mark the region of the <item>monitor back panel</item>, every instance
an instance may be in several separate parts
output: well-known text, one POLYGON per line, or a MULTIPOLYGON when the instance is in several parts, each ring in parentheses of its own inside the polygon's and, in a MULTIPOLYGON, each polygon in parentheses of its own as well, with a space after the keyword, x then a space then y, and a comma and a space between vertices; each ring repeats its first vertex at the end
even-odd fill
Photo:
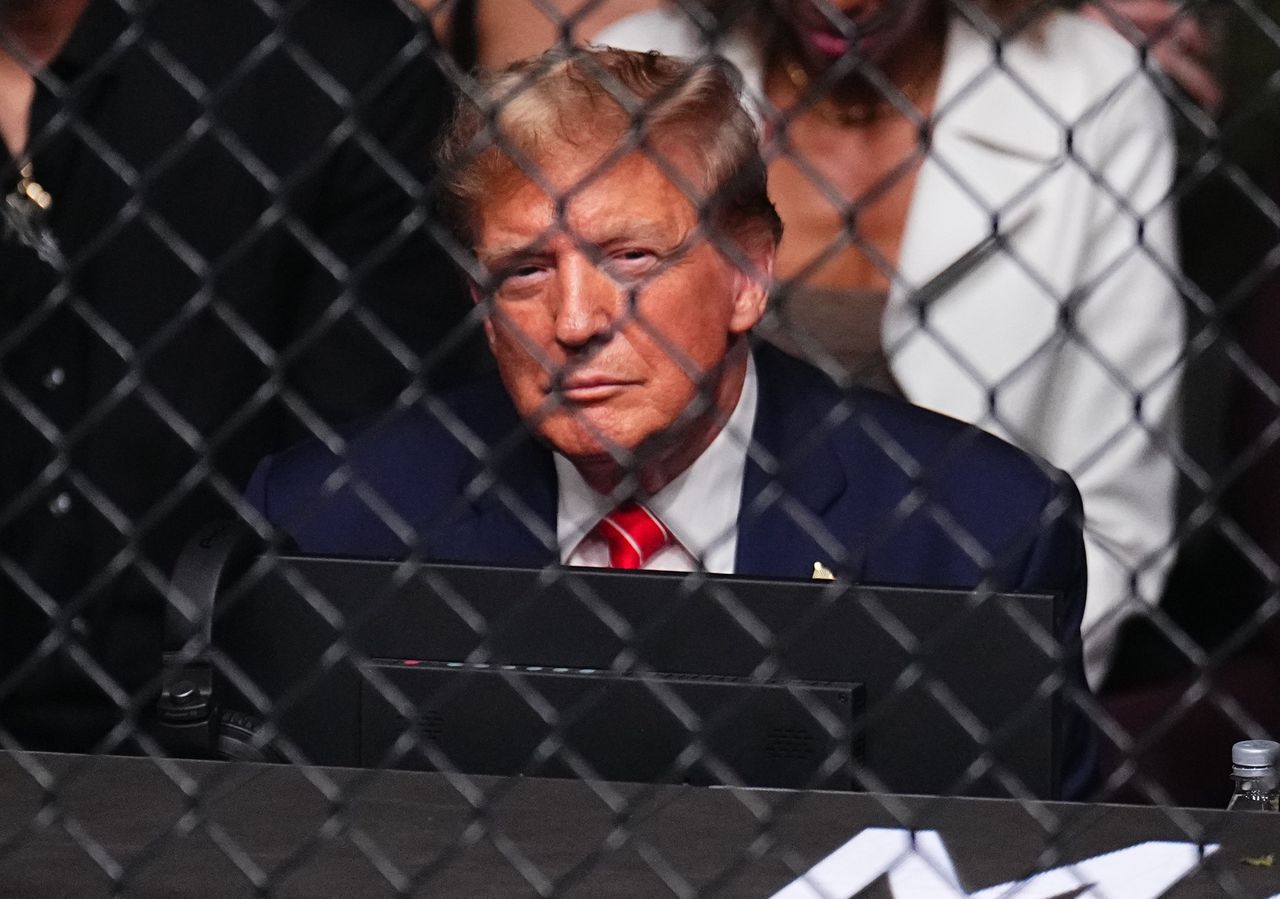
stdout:
POLYGON ((738 678, 616 673, 602 670, 536 666, 443 664, 410 660, 376 663, 377 675, 361 685, 361 763, 373 767, 459 769, 478 774, 578 777, 658 783, 739 784, 764 787, 849 789, 855 770, 853 727, 862 703, 861 686, 843 683, 756 683, 738 678), (388 684, 412 704, 411 715, 388 696, 388 684))
POLYGON ((612 744, 641 716, 653 746, 669 747, 711 720, 731 742, 740 737, 727 722, 744 720, 714 710, 780 709, 791 706, 752 737, 759 746, 770 731, 816 742, 815 762, 786 781, 759 785, 838 786, 899 792, 1006 796, 1024 791, 1047 798, 1057 794, 1060 762, 1055 756, 1057 662, 1053 640, 1056 601, 1051 597, 728 577, 567 569, 528 570, 289 557, 231 602, 219 602, 214 638, 233 689, 247 676, 280 708, 283 733, 316 763, 453 767, 478 773, 595 773, 614 779, 711 781, 724 747, 673 762, 666 748, 629 768, 591 761, 610 758, 610 752, 585 752, 586 768, 554 747, 566 735, 584 748, 612 744), (465 733, 473 727, 514 748, 497 761, 465 733), (454 743, 439 740, 445 720, 454 743))

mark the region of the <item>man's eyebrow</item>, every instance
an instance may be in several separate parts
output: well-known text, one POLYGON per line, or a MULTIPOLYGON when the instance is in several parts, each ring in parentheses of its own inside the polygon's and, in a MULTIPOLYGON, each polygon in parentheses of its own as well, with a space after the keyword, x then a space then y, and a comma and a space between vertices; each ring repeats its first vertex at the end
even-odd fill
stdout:
POLYGON ((624 222, 619 224, 606 226, 600 229, 599 233, 592 235, 576 234, 576 239, 582 244, 602 248, 635 242, 654 243, 670 249, 680 246, 688 239, 689 233, 682 229, 674 229, 667 223, 637 222, 624 222))
POLYGON ((547 242, 543 240, 537 240, 530 242, 515 242, 499 244, 492 247, 476 249, 476 256, 481 262, 491 266, 495 263, 503 263, 511 260, 547 252, 547 242))
MULTIPOLYGON (((673 250, 685 244, 690 238, 692 231, 673 231, 669 225, 642 221, 633 222, 629 221, 602 226, 597 234, 589 234, 579 230, 565 229, 554 232, 568 235, 579 248, 601 250, 617 245, 637 242, 658 244, 667 249, 673 250)), ((490 267, 505 264, 518 259, 544 255, 551 252, 549 245, 553 235, 545 234, 530 242, 507 242, 484 248, 477 248, 476 255, 480 261, 490 267)))

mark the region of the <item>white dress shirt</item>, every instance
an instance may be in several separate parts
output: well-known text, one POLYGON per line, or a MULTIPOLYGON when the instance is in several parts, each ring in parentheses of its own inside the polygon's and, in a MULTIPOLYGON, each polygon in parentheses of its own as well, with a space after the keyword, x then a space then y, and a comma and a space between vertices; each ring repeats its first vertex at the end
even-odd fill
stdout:
MULTIPOLYGON (((734 573, 737 539, 737 523, 748 451, 757 407, 757 383, 754 362, 750 357, 740 397, 725 426, 701 455, 686 470, 644 504, 671 530, 677 542, 661 549, 646 562, 644 569, 675 571, 707 571, 713 573, 734 573)), ((597 523, 627 497, 604 496, 591 488, 568 459, 555 452, 554 458, 558 482, 557 531, 561 560, 566 565, 609 567, 609 553, 605 541, 591 534, 597 523)))

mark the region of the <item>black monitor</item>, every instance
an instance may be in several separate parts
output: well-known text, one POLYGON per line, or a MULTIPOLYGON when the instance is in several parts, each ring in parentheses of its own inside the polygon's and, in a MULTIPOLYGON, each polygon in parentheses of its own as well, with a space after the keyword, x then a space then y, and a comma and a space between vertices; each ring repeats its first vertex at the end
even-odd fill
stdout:
POLYGON ((1058 797, 1061 778, 1054 597, 785 580, 553 567, 542 570, 281 556, 254 566, 232 588, 220 587, 214 627, 215 665, 226 705, 258 713, 269 703, 284 739, 315 764, 449 769, 478 774, 599 777, 607 780, 875 790, 910 793, 1058 797))

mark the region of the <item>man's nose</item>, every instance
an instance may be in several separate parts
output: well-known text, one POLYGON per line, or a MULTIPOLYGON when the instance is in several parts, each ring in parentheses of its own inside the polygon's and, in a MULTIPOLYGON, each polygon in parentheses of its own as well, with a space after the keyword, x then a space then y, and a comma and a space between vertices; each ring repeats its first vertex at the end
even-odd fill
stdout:
POLYGON ((584 252, 569 253, 558 267, 560 301, 558 305, 555 327, 557 341, 567 347, 579 348, 608 337, 615 328, 625 305, 625 291, 584 252))

